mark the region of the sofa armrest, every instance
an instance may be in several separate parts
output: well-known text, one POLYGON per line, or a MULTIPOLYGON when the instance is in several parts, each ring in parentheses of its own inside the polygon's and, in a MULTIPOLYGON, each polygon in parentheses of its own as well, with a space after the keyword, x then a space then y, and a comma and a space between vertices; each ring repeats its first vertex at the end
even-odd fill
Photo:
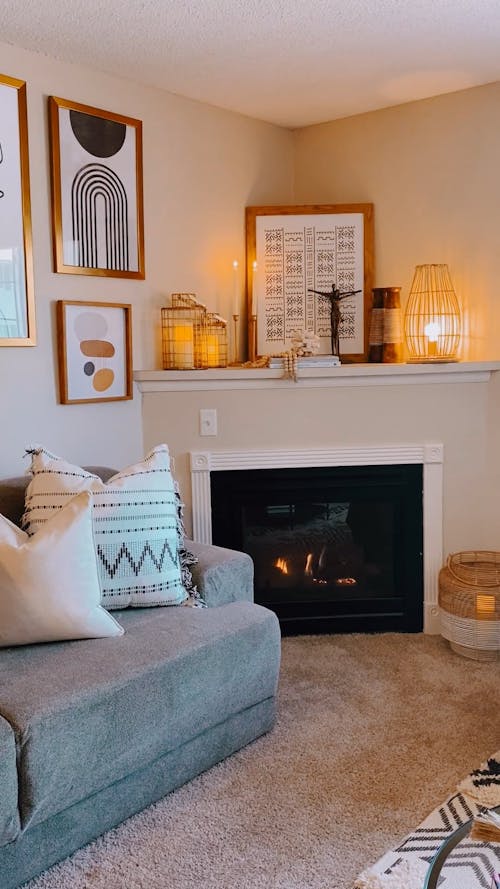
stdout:
POLYGON ((196 556, 198 562, 190 567, 194 583, 210 608, 236 601, 253 601, 253 582, 254 574, 253 561, 249 555, 235 550, 199 543, 186 539, 185 543, 186 549, 196 556))

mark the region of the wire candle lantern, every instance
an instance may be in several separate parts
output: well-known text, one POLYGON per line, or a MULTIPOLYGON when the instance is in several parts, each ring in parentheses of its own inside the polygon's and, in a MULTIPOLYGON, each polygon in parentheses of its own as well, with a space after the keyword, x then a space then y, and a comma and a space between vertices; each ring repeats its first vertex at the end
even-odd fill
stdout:
POLYGON ((202 369, 227 366, 227 322, 215 313, 209 313, 204 305, 196 300, 195 294, 173 293, 171 297, 171 306, 161 308, 162 338, 162 369, 186 370, 191 369, 202 369))

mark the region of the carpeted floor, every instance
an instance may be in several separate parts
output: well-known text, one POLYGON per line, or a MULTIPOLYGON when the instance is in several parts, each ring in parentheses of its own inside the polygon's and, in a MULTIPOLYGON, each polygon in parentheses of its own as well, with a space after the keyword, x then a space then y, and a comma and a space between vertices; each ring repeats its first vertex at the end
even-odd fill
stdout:
POLYGON ((456 656, 440 637, 398 634, 301 637, 284 639, 278 726, 271 733, 26 885, 31 889, 303 889, 349 889, 357 874, 400 840, 440 802, 466 774, 500 746, 500 660, 484 664, 456 656))

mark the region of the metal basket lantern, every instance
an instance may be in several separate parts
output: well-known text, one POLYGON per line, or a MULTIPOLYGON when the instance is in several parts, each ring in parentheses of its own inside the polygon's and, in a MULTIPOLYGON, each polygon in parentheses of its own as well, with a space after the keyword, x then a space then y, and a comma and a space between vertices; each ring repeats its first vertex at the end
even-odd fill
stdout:
POLYGON ((204 330, 202 340, 202 346, 204 353, 205 366, 209 368, 222 367, 226 367, 228 362, 227 327, 227 322, 215 313, 207 313, 204 323, 204 330))
POLYGON ((185 370, 227 366, 227 323, 217 315, 208 312, 205 306, 196 300, 195 294, 175 293, 171 295, 171 306, 161 308, 163 369, 185 370))

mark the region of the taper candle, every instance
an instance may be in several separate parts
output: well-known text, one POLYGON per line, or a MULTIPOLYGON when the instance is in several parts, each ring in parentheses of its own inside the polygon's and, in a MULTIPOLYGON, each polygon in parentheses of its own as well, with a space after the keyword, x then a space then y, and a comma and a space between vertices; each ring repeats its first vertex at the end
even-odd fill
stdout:
POLYGON ((239 280, 239 265, 237 260, 233 260, 233 308, 234 314, 239 314, 240 305, 239 280))
POLYGON ((252 266, 251 294, 251 315, 254 316, 256 315, 256 295, 255 288, 256 284, 257 262, 258 261, 254 260, 252 266))

